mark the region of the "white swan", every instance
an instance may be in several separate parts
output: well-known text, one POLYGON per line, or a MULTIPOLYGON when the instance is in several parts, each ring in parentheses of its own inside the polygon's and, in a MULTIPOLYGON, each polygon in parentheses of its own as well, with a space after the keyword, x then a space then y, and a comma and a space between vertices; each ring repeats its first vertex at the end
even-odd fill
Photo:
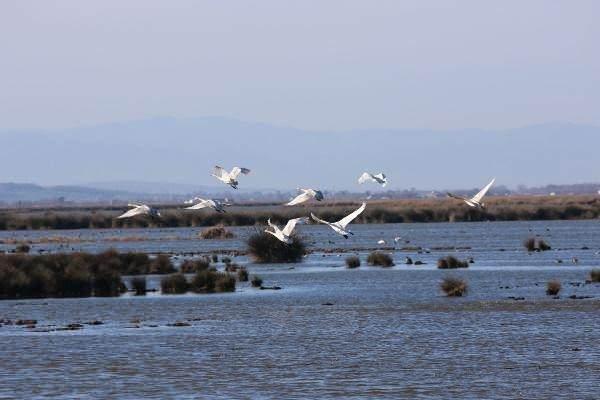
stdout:
POLYGON ((355 218, 363 212, 366 207, 366 203, 363 202, 361 206, 356 210, 350 214, 338 221, 333 223, 326 221, 322 220, 317 217, 311 212, 311 218, 317 222, 325 224, 331 227, 334 231, 342 236, 347 239, 349 235, 353 235, 353 233, 346 228, 355 218))
POLYGON ((360 184, 362 184, 368 181, 376 182, 377 183, 384 187, 387 185, 387 178, 385 174, 383 173, 376 174, 372 174, 367 172, 365 172, 359 177, 358 182, 360 184))
POLYGON ((471 207, 481 209, 485 209, 485 203, 482 202, 483 198, 489 190, 495 181, 495 177, 489 183, 474 196, 471 198, 467 198, 449 193, 447 193, 447 196, 452 198, 461 200, 471 207))
POLYGON ((196 197, 190 201, 190 203, 199 202, 189 207, 184 208, 190 210, 197 210, 205 208, 211 208, 220 213, 226 213, 224 207, 232 205, 227 202, 222 202, 218 200, 210 199, 204 199, 196 197))
POLYGON ((250 170, 246 168, 235 167, 229 172, 225 171, 221 166, 215 166, 212 176, 216 177, 216 178, 235 189, 236 189, 239 183, 237 179, 240 173, 246 175, 250 173, 250 170))
POLYGON ((274 236, 279 240, 289 245, 292 241, 291 236, 295 228, 298 223, 306 223, 308 220, 307 216, 302 218, 289 219, 284 228, 282 230, 276 225, 272 223, 269 218, 267 222, 269 226, 274 231, 272 231, 267 228, 265 232, 270 234, 274 236))
POLYGON ((128 207, 131 207, 131 209, 116 218, 121 219, 134 217, 140 215, 146 215, 152 217, 161 217, 160 212, 156 209, 144 204, 128 204, 128 207))
POLYGON ((310 189, 297 189, 302 192, 293 199, 284 205, 289 206, 300 204, 308 201, 313 198, 318 201, 322 201, 324 198, 323 194, 320 190, 310 189))

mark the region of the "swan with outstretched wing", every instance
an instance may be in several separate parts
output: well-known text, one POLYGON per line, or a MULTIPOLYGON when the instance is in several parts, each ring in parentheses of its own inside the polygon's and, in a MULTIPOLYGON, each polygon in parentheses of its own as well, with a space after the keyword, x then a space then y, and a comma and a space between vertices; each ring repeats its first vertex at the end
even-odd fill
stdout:
POLYGON ((324 198, 323 194, 320 190, 310 189, 297 189, 302 192, 293 199, 284 205, 287 206, 291 206, 303 203, 308 201, 314 199, 321 202, 324 198))
POLYGON ((188 203, 197 203, 193 205, 185 208, 185 209, 190 210, 198 210, 206 208, 210 208, 220 213, 226 213, 225 206, 231 206, 231 204, 227 202, 222 202, 218 200, 214 199, 204 199, 197 197, 193 199, 188 203))
POLYGON ((121 219, 130 218, 142 215, 153 217, 162 217, 158 209, 149 206, 145 204, 130 203, 128 205, 131 209, 116 218, 121 219))
POLYGON ((387 184, 387 178, 385 174, 383 173, 373 174, 366 172, 365 172, 359 177, 358 182, 359 184, 363 184, 367 182, 374 182, 380 184, 384 188, 387 184))
POLYGON ((484 209, 486 206, 484 202, 482 201, 484 197, 489 190, 495 182, 495 177, 482 189, 478 193, 472 197, 468 198, 461 196, 456 195, 448 192, 446 196, 456 199, 461 200, 471 207, 480 209, 484 209))
POLYGON ((237 189, 239 183, 238 178, 240 174, 246 175, 250 173, 250 170, 246 168, 234 167, 231 172, 227 172, 226 170, 219 166, 215 166, 212 175, 219 180, 235 189, 237 189))
POLYGON ((289 219, 283 230, 276 225, 271 222, 269 218, 267 222, 269 226, 264 232, 271 234, 284 243, 289 244, 292 242, 292 235, 295 229, 296 225, 300 223, 305 223, 309 221, 307 217, 289 219), (270 227, 273 230, 269 230, 270 227))
POLYGON ((312 219, 319 223, 325 224, 331 227, 334 231, 342 236, 347 239, 349 235, 353 235, 353 233, 347 229, 347 226, 357 217, 364 211, 366 207, 366 203, 363 202, 361 206, 356 210, 350 214, 338 221, 333 223, 320 219, 312 213, 311 214, 312 219))

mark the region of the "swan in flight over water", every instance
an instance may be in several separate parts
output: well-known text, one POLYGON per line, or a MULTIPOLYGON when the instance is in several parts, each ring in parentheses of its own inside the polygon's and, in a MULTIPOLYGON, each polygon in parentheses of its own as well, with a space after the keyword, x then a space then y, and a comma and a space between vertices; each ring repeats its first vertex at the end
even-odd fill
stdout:
POLYGON ((267 222, 272 231, 267 228, 265 232, 270 234, 274 236, 279 240, 289 245, 292 241, 291 236, 295 228, 298 223, 305 223, 309 221, 307 217, 289 219, 284 228, 282 230, 276 225, 272 223, 269 218, 267 222))
POLYGON ((384 188, 387 184, 387 178, 385 174, 384 173, 380 173, 375 175, 367 172, 365 172, 359 177, 358 181, 359 185, 369 181, 375 182, 379 184, 384 188))
POLYGON ((461 200, 471 207, 481 209, 485 209, 485 203, 482 202, 483 198, 489 190, 494 183, 495 182, 495 178, 482 189, 474 196, 471 198, 467 198, 460 196, 455 195, 451 193, 447 193, 447 196, 452 198, 461 200))
POLYGON ((327 221, 322 220, 317 217, 312 213, 311 214, 312 219, 319 223, 325 224, 331 227, 334 231, 342 236, 347 239, 349 235, 353 235, 353 233, 346 228, 355 218, 363 212, 366 207, 366 203, 363 202, 361 206, 356 210, 350 214, 340 220, 336 222, 331 223, 327 221))
POLYGON ((218 200, 210 199, 204 199, 197 197, 185 203, 191 203, 198 202, 190 207, 186 207, 185 209, 192 210, 197 210, 205 208, 211 208, 220 213, 226 213, 224 207, 232 205, 226 201, 222 202, 218 200))
POLYGON ((121 219, 134 217, 140 215, 146 215, 152 217, 161 217, 160 212, 156 209, 144 204, 127 204, 131 209, 116 218, 121 219))
POLYGON ((322 201, 324 198, 323 194, 320 190, 310 189, 298 189, 302 192, 289 202, 284 205, 289 206, 300 204, 308 201, 313 198, 318 201, 322 201))
POLYGON ((240 173, 246 175, 250 173, 250 170, 246 168, 235 167, 229 172, 225 171, 221 166, 215 166, 212 176, 216 177, 219 180, 230 186, 236 190, 239 183, 237 179, 240 173))

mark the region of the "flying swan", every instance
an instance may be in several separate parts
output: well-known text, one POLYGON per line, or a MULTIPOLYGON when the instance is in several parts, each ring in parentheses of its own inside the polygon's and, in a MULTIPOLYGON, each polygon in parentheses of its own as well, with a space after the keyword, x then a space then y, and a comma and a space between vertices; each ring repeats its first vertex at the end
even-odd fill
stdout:
POLYGON ((310 189, 297 189, 302 192, 289 202, 284 205, 287 206, 291 206, 303 203, 313 198, 318 201, 322 201, 324 198, 323 194, 320 190, 310 189))
POLYGON ((221 181, 235 189, 236 189, 239 183, 237 179, 240 173, 246 175, 250 173, 250 170, 246 168, 235 167, 229 172, 225 171, 221 166, 215 166, 212 175, 221 181))
POLYGON ((128 205, 131 209, 116 218, 121 219, 134 217, 140 215, 146 215, 152 217, 161 217, 160 213, 157 208, 153 208, 145 204, 137 204, 133 203, 128 205))
POLYGON ((205 208, 211 208, 220 213, 224 213, 226 212, 224 207, 232 205, 227 202, 222 202, 218 200, 210 199, 204 199, 197 197, 186 203, 191 203, 198 202, 191 206, 184 208, 190 210, 197 210, 205 208))
POLYGON ((284 228, 282 230, 276 225, 272 223, 269 218, 267 222, 272 231, 267 228, 264 232, 271 234, 284 243, 289 244, 292 242, 291 236, 295 228, 298 223, 305 223, 309 221, 307 217, 289 219, 284 228))
POLYGON ((375 175, 367 172, 365 172, 359 177, 358 181, 359 185, 369 181, 375 182, 379 184, 384 188, 387 184, 387 178, 385 174, 384 173, 380 173, 375 175))
POLYGON ((471 207, 481 209, 485 209, 485 203, 482 202, 483 198, 488 191, 495 182, 495 178, 482 189, 476 195, 471 198, 467 198, 449 193, 447 193, 447 196, 452 198, 461 200, 471 207))
POLYGON ((356 210, 350 214, 340 220, 336 222, 331 223, 327 221, 322 220, 317 217, 312 213, 311 214, 312 219, 319 223, 325 224, 331 227, 334 231, 342 236, 347 239, 349 235, 353 235, 353 233, 345 228, 359 215, 363 212, 366 207, 366 203, 363 202, 361 206, 356 210))

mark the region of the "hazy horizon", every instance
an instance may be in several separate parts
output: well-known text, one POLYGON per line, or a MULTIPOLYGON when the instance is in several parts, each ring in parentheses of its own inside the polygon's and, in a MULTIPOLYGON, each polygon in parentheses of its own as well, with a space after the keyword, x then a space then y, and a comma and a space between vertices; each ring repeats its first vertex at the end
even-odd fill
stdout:
POLYGON ((210 173, 213 165, 242 165, 255 170, 241 185, 257 188, 286 188, 318 186, 335 190, 356 188, 356 177, 365 170, 389 174, 391 189, 415 188, 478 187, 496 175, 499 184, 510 186, 600 182, 600 163, 592 150, 600 144, 600 74, 600 56, 597 50, 599 3, 594 1, 550 2, 540 0, 493 3, 471 0, 442 2, 427 0, 417 2, 337 0, 292 3, 266 0, 249 3, 180 0, 167 6, 158 0, 41 2, 8 0, 0 4, 0 181, 32 182, 46 185, 125 180, 139 180, 214 185, 210 173))

